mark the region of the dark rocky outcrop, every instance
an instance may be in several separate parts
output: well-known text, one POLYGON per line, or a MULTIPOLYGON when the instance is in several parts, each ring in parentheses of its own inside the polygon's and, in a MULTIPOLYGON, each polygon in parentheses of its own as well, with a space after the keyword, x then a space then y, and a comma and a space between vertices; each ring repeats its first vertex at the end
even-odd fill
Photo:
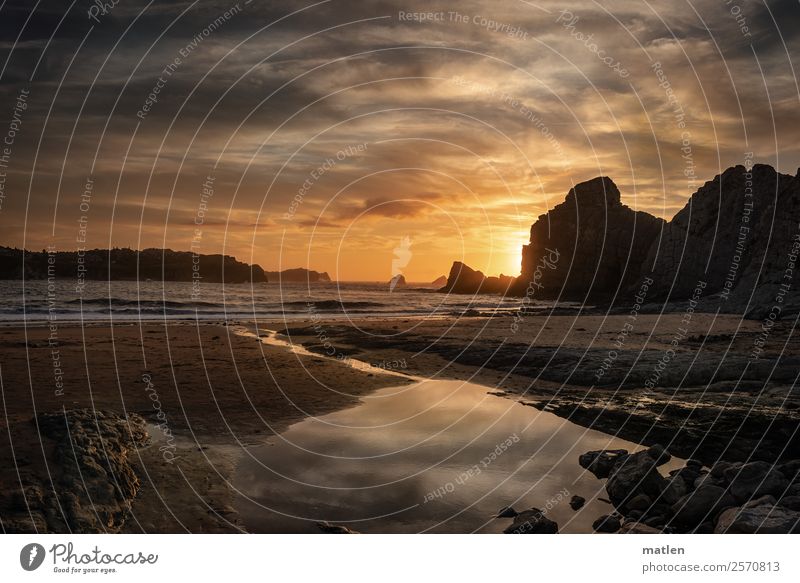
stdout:
POLYGON ((547 518, 542 510, 535 508, 531 508, 516 515, 512 524, 503 531, 506 534, 556 534, 558 531, 558 524, 547 518))
POLYGON ((663 531, 636 521, 624 522, 621 528, 616 534, 661 534, 663 531))
POLYGON ((39 415, 36 421, 39 434, 44 448, 53 448, 52 455, 57 462, 49 474, 50 481, 24 484, 22 500, 4 500, 0 494, 0 506, 3 516, 3 527, 6 532, 96 533, 119 532, 129 514, 131 503, 139 491, 141 484, 132 464, 135 449, 148 445, 149 440, 144 419, 135 414, 124 416, 111 412, 80 409, 39 415))
POLYGON ((491 294, 505 294, 514 281, 514 278, 502 274, 498 277, 487 277, 481 272, 472 269, 462 262, 455 261, 452 266, 445 286, 439 291, 466 294, 484 293, 491 294))
POLYGON ((622 449, 616 450, 598 450, 588 452, 579 456, 579 463, 581 467, 593 473, 599 479, 607 478, 618 461, 627 456, 629 451, 622 449))
POLYGON ((622 204, 618 188, 609 177, 598 177, 572 187, 564 202, 539 217, 531 228, 529 244, 523 246, 521 274, 510 287, 501 286, 496 292, 481 284, 484 277, 456 262, 443 292, 474 293, 479 289, 488 293, 502 293, 523 297, 535 292, 535 298, 594 302, 608 305, 620 302, 627 306, 645 281, 649 282, 646 299, 655 305, 692 299, 701 281, 699 310, 741 313, 758 320, 769 316, 774 320, 800 311, 800 287, 786 278, 788 269, 794 269, 800 250, 800 175, 781 174, 769 165, 757 164, 749 169, 741 165, 730 168, 703 185, 668 223, 645 212, 637 212, 622 204))
POLYGON ((668 480, 661 475, 657 467, 669 460, 661 457, 661 450, 658 445, 652 448, 621 457, 612 470, 606 484, 606 490, 612 503, 619 509, 624 509, 629 501, 641 493, 652 499, 660 498, 669 485, 668 480))
POLYGON ((656 445, 630 455, 619 450, 587 452, 579 457, 581 467, 598 469, 597 475, 608 475, 606 490, 617 513, 596 519, 593 528, 596 532, 761 533, 785 533, 800 532, 800 476, 798 472, 800 461, 793 460, 776 465, 759 461, 750 463, 718 461, 708 470, 699 460, 689 459, 685 466, 671 471, 668 477, 658 472, 658 466, 670 460, 670 456, 663 447, 656 445), (617 516, 623 516, 621 528, 617 516), (603 465, 612 463, 610 470, 603 465))
POLYGON ((326 534, 359 534, 358 532, 351 529, 345 526, 341 525, 332 524, 328 522, 316 522, 315 525, 321 533, 326 534))
POLYGON ((731 508, 722 513, 717 522, 714 532, 718 534, 775 534, 800 533, 800 512, 788 509, 781 506, 767 505, 745 508, 731 508))
POLYGON ((742 503, 766 495, 773 495, 780 496, 785 492, 790 482, 781 472, 770 463, 762 461, 756 461, 743 464, 733 464, 723 472, 723 477, 731 484, 730 493, 735 497, 736 501, 742 503))
POLYGON ((519 514, 513 507, 507 506, 500 509, 497 514, 495 518, 513 518, 519 514))
POLYGON ((391 278, 388 284, 391 291, 398 287, 406 287, 407 283, 405 278, 403 274, 399 274, 391 278))
POLYGON ((580 509, 584 506, 586 501, 584 497, 576 495, 573 495, 571 498, 569 503, 571 508, 576 511, 580 509))
POLYGON ((66 278, 74 281, 79 277, 86 280, 161 281, 201 281, 207 283, 235 283, 266 282, 267 278, 261 266, 243 263, 228 255, 196 255, 192 253, 152 248, 139 251, 125 248, 86 250, 80 255, 75 251, 60 251, 49 254, 45 250, 38 252, 0 246, 0 279, 45 279, 49 277, 66 278))
POLYGON ((798 222, 800 215, 800 178, 778 173, 772 166, 757 164, 750 170, 741 165, 730 168, 702 186, 666 226, 662 238, 651 246, 646 264, 653 266, 651 292, 653 299, 682 299, 690 296, 698 281, 705 281, 704 296, 715 295, 713 308, 719 307, 724 311, 747 314, 762 318, 773 304, 781 303, 796 312, 799 303, 795 293, 789 292, 782 302, 777 301, 786 268, 793 259, 789 257, 800 233, 798 222))
POLYGON ((529 282, 536 281, 536 297, 578 300, 591 300, 609 299, 631 287, 639 277, 651 243, 659 236, 665 221, 643 212, 637 212, 622 204, 618 188, 610 178, 599 177, 579 184, 570 190, 564 202, 540 217, 531 227, 530 242, 522 248, 521 274, 512 289, 513 295, 525 295, 529 282), (554 251, 558 253, 559 262, 555 268, 546 267, 554 251))
POLYGON ((431 286, 436 288, 438 289, 443 287, 448 284, 447 283, 447 277, 443 275, 435 279, 431 284, 431 286))
POLYGON ((683 527, 695 527, 707 520, 712 519, 722 509, 735 506, 736 502, 725 489, 718 486, 703 484, 692 492, 686 495, 673 505, 672 509, 674 522, 683 527))
POLYGON ((592 527, 595 532, 602 533, 613 533, 619 531, 621 527, 621 522, 619 517, 614 515, 604 515, 595 520, 592 527))

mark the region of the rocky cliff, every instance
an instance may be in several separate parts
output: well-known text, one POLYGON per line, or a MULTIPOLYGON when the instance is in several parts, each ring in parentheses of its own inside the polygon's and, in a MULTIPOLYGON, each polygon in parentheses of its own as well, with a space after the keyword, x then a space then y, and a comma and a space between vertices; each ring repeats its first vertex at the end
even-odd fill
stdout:
POLYGON ((800 282, 793 282, 800 245, 800 175, 779 174, 772 166, 758 164, 749 169, 742 166, 731 167, 700 188, 668 223, 645 212, 636 212, 621 203, 620 192, 611 179, 602 176, 576 185, 562 202, 532 224, 529 244, 523 246, 521 274, 510 286, 487 286, 488 277, 456 261, 443 291, 458 293, 489 292, 522 296, 535 295, 535 299, 554 299, 597 302, 608 304, 628 302, 646 279, 649 283, 646 302, 677 302, 691 298, 701 289, 701 308, 775 319, 800 310, 800 282))
POLYGON ((760 317, 766 316, 775 307, 782 311, 798 309, 797 289, 800 282, 792 282, 800 242, 800 177, 778 173, 772 166, 757 164, 750 171, 742 165, 730 168, 702 186, 666 227, 662 238, 651 245, 646 263, 652 266, 652 298, 658 300, 686 298, 700 281, 705 282, 704 295, 708 306, 726 312, 741 312, 760 317))
POLYGON ((651 242, 657 238, 664 226, 664 221, 646 213, 634 211, 621 203, 619 190, 612 180, 606 177, 600 177, 579 184, 570 190, 564 202, 538 218, 531 228, 529 244, 524 246, 520 276, 511 291, 516 295, 524 295, 534 290, 537 298, 558 298, 574 300, 608 300, 625 291, 638 279, 651 242), (536 282, 535 286, 529 287, 530 282, 536 282), (552 260, 558 258, 557 264, 552 260))
POLYGON ((238 262, 234 257, 225 255, 196 255, 192 253, 152 248, 139 251, 126 248, 100 249, 81 251, 38 252, 0 246, 0 279, 45 279, 49 277, 108 281, 115 280, 191 281, 198 279, 206 283, 239 283, 268 281, 261 266, 238 262))

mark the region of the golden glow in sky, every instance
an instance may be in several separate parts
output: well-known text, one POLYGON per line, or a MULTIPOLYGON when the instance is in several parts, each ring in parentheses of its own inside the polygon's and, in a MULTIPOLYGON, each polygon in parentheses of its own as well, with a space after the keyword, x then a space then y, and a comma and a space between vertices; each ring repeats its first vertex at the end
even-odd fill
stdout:
MULTIPOLYGON (((456 7, 462 18, 447 18, 454 5, 442 2, 329 2, 289 17, 305 3, 252 3, 232 14, 187 52, 191 39, 230 6, 210 0, 196 10, 166 3, 141 22, 134 22, 140 2, 130 0, 104 25, 120 27, 120 35, 92 33, 80 47, 70 35, 55 37, 67 53, 79 51, 71 68, 50 58, 34 75, 4 184, 3 245, 75 250, 76 224, 86 214, 87 247, 164 247, 230 254, 268 269, 308 267, 345 280, 385 281, 391 277, 394 251, 405 237, 411 241, 406 280, 428 282, 448 272, 454 260, 490 274, 519 274, 520 251, 533 221, 563 200, 571 185, 604 174, 620 187, 623 204, 670 219, 701 184, 754 151, 753 159, 792 172, 800 163, 795 85, 773 35, 774 22, 761 6, 750 5, 751 38, 745 39, 719 2, 697 1, 692 14, 682 5, 621 0, 602 3, 465 0, 456 7), (441 20, 404 19, 399 14, 444 11, 441 20), (81 198, 88 180, 93 184, 91 203, 84 211, 81 198), (162 77, 157 100, 146 101, 162 77), (753 66, 753 48, 760 50, 758 67, 753 66), (164 66, 181 60, 166 77, 164 66), (147 116, 135 115, 148 103, 147 116)), ((24 51, 15 51, 4 80, 31 68, 24 51)), ((4 88, 13 101, 19 85, 7 80, 4 88)))

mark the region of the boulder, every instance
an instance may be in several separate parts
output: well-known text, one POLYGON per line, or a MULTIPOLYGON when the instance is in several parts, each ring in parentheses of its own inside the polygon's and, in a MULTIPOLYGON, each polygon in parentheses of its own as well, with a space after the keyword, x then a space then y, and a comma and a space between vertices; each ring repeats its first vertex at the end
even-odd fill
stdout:
POLYGON ((571 508, 576 511, 583 507, 585 503, 585 498, 577 495, 573 495, 569 503, 571 508))
POLYGON ((744 503, 754 498, 769 494, 777 496, 783 495, 789 485, 788 479, 772 465, 767 462, 758 461, 745 464, 740 467, 731 467, 724 472, 725 479, 729 484, 729 489, 731 493, 739 502, 744 503))
POLYGON ((55 444, 54 457, 59 460, 58 472, 50 477, 55 481, 53 490, 42 496, 44 505, 59 509, 59 517, 46 515, 49 531, 54 532, 107 533, 120 531, 130 512, 131 503, 142 486, 132 458, 132 452, 150 443, 145 420, 135 413, 124 416, 111 411, 88 409, 74 409, 55 413, 43 413, 38 416, 37 423, 40 434, 51 439, 55 444))
POLYGON ((455 261, 452 265, 446 284, 440 291, 465 294, 473 294, 478 293, 486 277, 482 272, 474 270, 465 264, 459 261, 455 261))
POLYGON ((779 465, 777 469, 791 482, 797 481, 800 476, 800 459, 796 460, 792 460, 783 464, 779 465))
POLYGON ((720 486, 725 484, 722 480, 714 478, 713 474, 707 473, 709 474, 702 474, 696 478, 693 484, 693 488, 698 488, 703 485, 711 485, 720 486))
MULTIPOLYGON (((638 494, 630 499, 627 503, 626 508, 628 511, 645 511, 651 508, 652 504, 651 498, 645 494, 638 494)), ((630 516, 630 512, 628 513, 630 516)))
POLYGON ((322 533, 327 534, 360 534, 356 531, 354 531, 349 528, 345 526, 333 524, 323 521, 321 522, 316 522, 315 525, 322 533))
POLYGON ((614 468, 606 484, 606 490, 613 505, 619 509, 625 508, 626 502, 639 494, 644 494, 653 499, 657 498, 668 486, 668 482, 657 470, 658 461, 650 456, 650 450, 645 450, 624 457, 614 468))
POLYGON ((793 495, 791 496, 785 496, 777 503, 781 507, 796 511, 800 511, 800 496, 793 495))
POLYGON ((673 516, 672 522, 681 527, 693 527, 709 519, 713 519, 720 510, 737 505, 735 499, 721 487, 710 485, 701 485, 700 487, 683 497, 673 505, 671 511, 673 516))
POLYGON ((663 529, 665 525, 666 519, 663 515, 655 515, 650 517, 649 517, 643 521, 645 525, 655 528, 663 529))
POLYGON ((694 481, 702 475, 700 471, 697 467, 692 466, 688 466, 678 470, 674 472, 670 472, 670 475, 678 476, 682 478, 688 488, 693 488, 694 481))
POLYGON ((661 494, 660 501, 670 505, 675 503, 689 492, 689 488, 681 475, 675 475, 669 480, 661 494))
POLYGON ((513 507, 508 506, 500 509, 497 514, 495 518, 512 518, 516 517, 518 513, 513 507))
POLYGON ((656 444, 647 449, 648 454, 655 462, 657 467, 667 463, 671 460, 671 456, 664 447, 658 444, 656 444))
POLYGON ((770 495, 766 495, 759 498, 754 499, 743 504, 742 508, 754 508, 760 506, 773 506, 777 503, 776 498, 770 495))
POLYGON ((779 534, 796 533, 800 532, 800 512, 777 506, 764 505, 751 508, 733 508, 723 511, 717 521, 714 533, 720 534, 752 534, 756 533, 779 534))
POLYGON ((620 519, 616 516, 612 515, 604 515, 595 520, 592 527, 595 532, 604 533, 613 533, 618 531, 621 527, 620 519))
POLYGON ((558 531, 558 524, 547 518, 541 510, 535 508, 531 508, 518 514, 511 525, 504 530, 504 534, 556 534, 558 531))
POLYGON ((627 522, 621 526, 617 534, 663 534, 662 530, 647 525, 640 522, 627 522))
POLYGON ((710 471, 710 475, 715 479, 720 481, 725 484, 728 483, 724 481, 725 479, 725 475, 728 470, 732 468, 737 468, 743 465, 741 462, 734 463, 723 461, 717 461, 712 467, 710 471))
POLYGON ((580 466, 594 474, 597 478, 602 479, 607 478, 610 474, 615 464, 628 455, 628 451, 623 449, 615 450, 597 450, 588 452, 580 455, 579 460, 580 466))
POLYGON ((401 274, 397 274, 391 278, 388 284, 391 291, 398 287, 406 287, 407 283, 405 277, 401 274))
POLYGON ((707 521, 702 523, 693 530, 692 529, 692 533, 697 534, 713 534, 715 526, 713 522, 707 521))

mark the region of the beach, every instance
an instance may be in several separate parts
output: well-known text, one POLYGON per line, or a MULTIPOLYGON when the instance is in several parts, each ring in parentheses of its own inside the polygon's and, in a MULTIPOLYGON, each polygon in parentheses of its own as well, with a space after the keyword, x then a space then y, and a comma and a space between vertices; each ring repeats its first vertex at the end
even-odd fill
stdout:
POLYGON ((551 314, 546 311, 518 316, 418 320, 404 319, 388 322, 372 320, 332 321, 310 325, 293 324, 281 330, 293 341, 324 353, 317 334, 323 328, 330 343, 355 357, 374 362, 403 361, 408 372, 430 378, 455 378, 477 382, 582 425, 637 442, 669 444, 671 452, 712 463, 718 459, 741 461, 758 458, 769 461, 797 455, 800 400, 794 385, 800 347, 791 322, 782 322, 770 328, 769 341, 763 348, 764 327, 762 322, 719 313, 692 313, 689 319, 679 305, 664 313, 638 313, 633 320, 628 312, 582 315, 576 310, 551 314))
MULTIPOLYGON (((245 452, 261 447, 296 423, 354 407, 376 391, 429 379, 467 381, 481 393, 539 410, 608 436, 644 446, 663 444, 675 457, 696 459, 710 467, 718 460, 777 462, 797 456, 798 397, 781 359, 798 351, 789 327, 773 330, 770 345, 755 364, 749 354, 761 328, 757 321, 715 314, 694 314, 689 333, 676 346, 674 332, 681 323, 682 314, 639 314, 634 327, 620 340, 627 316, 526 314, 513 334, 510 330, 511 317, 313 319, 253 322, 168 322, 61 324, 56 328, 10 326, 0 329, 3 398, 1 515, 6 532, 244 532, 234 477, 245 452), (665 354, 671 355, 670 375, 661 374, 653 388, 644 390, 665 354), (778 373, 766 376, 759 367, 772 367, 778 373)), ((576 468, 579 453, 572 443, 563 457, 576 468)))
MULTIPOLYGON (((403 379, 366 374, 327 359, 299 356, 283 348, 265 345, 252 338, 235 335, 230 327, 215 324, 171 323, 62 325, 57 328, 57 344, 51 348, 47 326, 0 328, 3 405, 0 435, 1 496, 0 511, 5 531, 71 531, 77 527, 61 517, 69 512, 53 504, 47 490, 60 490, 61 459, 54 458, 57 443, 34 423, 38 415, 83 410, 140 416, 148 425, 149 441, 140 447, 129 447, 125 455, 138 480, 127 519, 111 527, 85 507, 80 531, 173 532, 223 532, 240 530, 232 506, 232 493, 227 483, 240 448, 260 442, 308 415, 318 415, 357 403, 359 397, 378 388, 402 384, 403 379), (61 376, 62 389, 56 387, 56 376, 61 376), (56 368, 53 351, 59 351, 56 368)), ((90 500, 76 500, 76 507, 91 506, 90 500)))

